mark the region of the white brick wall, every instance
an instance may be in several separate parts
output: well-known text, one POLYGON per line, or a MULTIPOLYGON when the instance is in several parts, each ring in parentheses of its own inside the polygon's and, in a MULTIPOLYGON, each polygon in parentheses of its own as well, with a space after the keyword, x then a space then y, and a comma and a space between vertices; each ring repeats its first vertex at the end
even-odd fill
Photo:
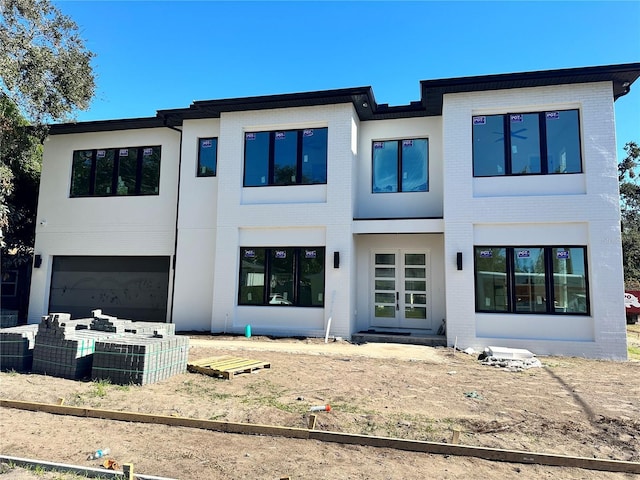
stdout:
POLYGON ((570 355, 597 356, 620 359, 626 358, 626 345, 621 252, 613 102, 610 83, 600 83, 467 93, 445 96, 443 109, 445 254, 446 258, 448 343, 479 348, 493 344, 528 348, 539 354, 562 353, 570 355), (483 244, 487 244, 487 231, 492 232, 495 245, 530 245, 535 238, 536 244, 555 245, 569 242, 587 245, 592 313, 590 317, 564 317, 529 315, 492 315, 475 313, 473 256, 474 234, 484 231, 483 244), (567 188, 563 189, 563 176, 554 177, 551 187, 547 176, 536 176, 521 178, 472 178, 471 115, 539 111, 577 107, 580 111, 581 133, 584 173, 567 182, 567 188), (464 252, 464 271, 455 269, 455 253, 464 252), (508 228, 525 224, 534 225, 539 235, 528 235, 526 228, 508 228), (576 224, 582 225, 582 241, 577 242, 576 224))
POLYGON ((218 157, 217 228, 215 247, 215 268, 211 330, 217 331, 223 330, 241 332, 246 324, 252 324, 253 331, 294 335, 323 335, 329 315, 333 315, 332 334, 346 336, 350 334, 352 304, 350 267, 353 262, 353 246, 351 237, 353 180, 352 175, 353 154, 352 150, 355 112, 350 104, 296 108, 223 114, 220 120, 220 137, 218 157), (286 246, 324 245, 326 249, 325 309, 305 308, 306 309, 237 306, 237 292, 239 265, 239 248, 243 246, 275 245, 286 246), (303 186, 243 188, 244 132, 249 131, 263 131, 279 129, 324 127, 328 127, 328 177, 326 186, 303 186), (340 252, 341 268, 333 269, 333 251, 340 252), (325 200, 317 194, 319 189, 326 189, 325 200), (291 195, 295 195, 296 201, 291 202, 291 195), (330 302, 335 291, 335 302, 330 302))

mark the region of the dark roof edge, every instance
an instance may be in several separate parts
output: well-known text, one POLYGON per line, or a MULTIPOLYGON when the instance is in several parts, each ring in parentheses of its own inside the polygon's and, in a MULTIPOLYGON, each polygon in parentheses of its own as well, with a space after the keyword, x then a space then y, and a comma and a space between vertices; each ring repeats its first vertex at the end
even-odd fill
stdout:
POLYGON ((484 83, 503 82, 511 82, 515 80, 532 79, 538 79, 542 80, 557 77, 565 77, 570 76, 574 77, 587 76, 595 74, 609 74, 629 72, 630 73, 640 73, 640 63, 628 63, 623 64, 600 66, 582 67, 562 69, 546 70, 500 74, 493 74, 477 76, 458 77, 430 80, 422 80, 420 83, 427 86, 445 86, 454 88, 459 85, 472 84, 479 85, 484 83))
POLYGON ((49 127, 49 134, 54 135, 80 133, 126 130, 134 129, 155 128, 170 126, 163 117, 148 117, 128 119, 106 120, 68 123, 62 124, 54 124, 49 127))

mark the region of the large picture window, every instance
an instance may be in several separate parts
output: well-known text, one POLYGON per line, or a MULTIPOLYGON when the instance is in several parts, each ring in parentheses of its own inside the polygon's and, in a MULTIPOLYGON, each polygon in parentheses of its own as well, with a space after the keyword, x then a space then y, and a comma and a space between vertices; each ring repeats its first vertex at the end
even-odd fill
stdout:
POLYGON ((524 246, 522 247, 475 247, 475 295, 477 312, 533 313, 589 315, 589 301, 587 276, 586 248, 581 246, 575 247, 540 247, 524 246))
POLYGON ((474 116, 472 120, 473 136, 473 176, 478 177, 514 175, 578 173, 582 172, 579 117, 579 110, 564 110, 529 113, 522 113, 498 115, 474 116))
POLYGON ((373 193, 406 192, 421 192, 428 191, 428 139, 405 139, 404 140, 382 141, 373 141, 372 168, 373 174, 372 189, 373 193))
POLYGON ((327 180, 327 128, 316 128, 312 129, 290 130, 263 132, 253 132, 245 133, 245 157, 244 186, 256 186, 310 184, 325 184, 327 180))
POLYGON ((324 307, 325 258, 325 247, 274 247, 270 248, 256 247, 240 247, 240 275, 238 301, 239 305, 269 305, 315 307, 324 307))
POLYGON ((71 186, 70 197, 100 196, 155 195, 159 194, 161 146, 151 146, 149 147, 136 147, 109 149, 79 150, 73 153, 71 186))

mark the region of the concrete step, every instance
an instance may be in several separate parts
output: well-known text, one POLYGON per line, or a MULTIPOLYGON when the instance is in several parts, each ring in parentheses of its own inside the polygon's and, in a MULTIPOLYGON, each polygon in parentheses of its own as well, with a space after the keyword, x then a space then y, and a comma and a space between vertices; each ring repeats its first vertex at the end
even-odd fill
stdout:
POLYGON ((408 344, 430 346, 434 347, 439 346, 446 346, 446 337, 437 335, 422 335, 413 333, 409 335, 388 333, 384 332, 360 332, 358 333, 352 334, 351 339, 352 343, 360 344, 365 343, 389 343, 408 344))

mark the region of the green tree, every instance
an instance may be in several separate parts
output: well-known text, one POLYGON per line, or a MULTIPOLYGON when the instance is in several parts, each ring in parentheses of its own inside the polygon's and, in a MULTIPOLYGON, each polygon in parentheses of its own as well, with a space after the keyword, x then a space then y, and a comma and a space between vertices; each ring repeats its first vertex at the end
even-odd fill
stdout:
POLYGON ((45 137, 47 132, 46 123, 67 120, 76 110, 87 108, 94 93, 94 75, 90 64, 93 54, 87 50, 79 34, 77 25, 46 0, 0 0, 0 227, 3 233, 2 244, 3 264, 24 262, 33 245, 37 195, 42 150, 38 145, 45 137))
POLYGON ((10 308, 18 308, 20 316, 25 316, 28 296, 28 265, 32 258, 35 235, 35 223, 39 180, 42 157, 42 142, 47 134, 47 123, 68 121, 77 110, 87 108, 94 93, 95 85, 91 62, 93 54, 86 49, 76 24, 52 5, 49 0, 0 0, 0 241, 2 264, 2 278, 10 275, 10 270, 21 270, 26 276, 19 275, 17 303, 10 308))
POLYGON ((626 157, 618 164, 618 170, 620 189, 621 223, 625 287, 629 289, 640 289, 640 188, 636 171, 640 161, 640 148, 636 142, 629 142, 625 146, 626 157))

